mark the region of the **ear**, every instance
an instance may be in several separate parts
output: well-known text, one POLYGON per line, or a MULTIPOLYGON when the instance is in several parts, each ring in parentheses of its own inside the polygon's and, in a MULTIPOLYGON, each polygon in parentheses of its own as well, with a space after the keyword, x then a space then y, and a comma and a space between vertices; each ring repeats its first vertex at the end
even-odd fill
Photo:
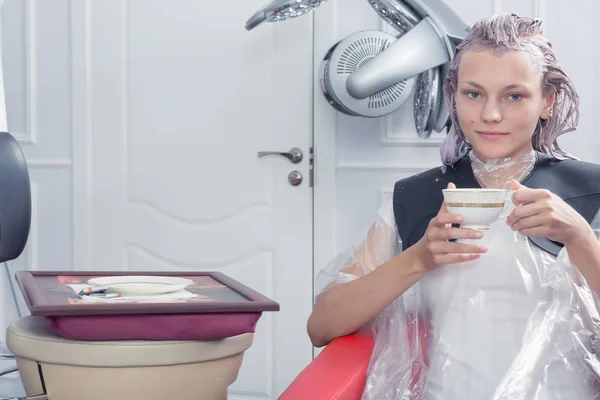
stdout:
POLYGON ((548 95, 545 98, 544 106, 540 114, 540 118, 545 120, 549 118, 550 115, 551 117, 551 111, 556 99, 556 92, 553 92, 548 95))

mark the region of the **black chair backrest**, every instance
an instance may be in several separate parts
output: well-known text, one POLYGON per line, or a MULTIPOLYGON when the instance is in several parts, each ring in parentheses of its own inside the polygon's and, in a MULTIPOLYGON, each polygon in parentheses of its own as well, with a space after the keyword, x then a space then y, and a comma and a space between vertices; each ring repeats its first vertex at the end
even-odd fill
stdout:
POLYGON ((19 257, 26 245, 30 231, 31 219, 31 190, 28 169, 24 155, 18 143, 13 136, 5 132, 0 132, 0 263, 12 260, 19 257))

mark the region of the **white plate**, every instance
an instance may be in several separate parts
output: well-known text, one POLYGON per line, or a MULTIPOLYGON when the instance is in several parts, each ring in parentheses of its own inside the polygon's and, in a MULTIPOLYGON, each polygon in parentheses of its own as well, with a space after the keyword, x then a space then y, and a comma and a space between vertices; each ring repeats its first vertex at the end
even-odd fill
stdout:
POLYGON ((101 277, 88 280, 88 284, 93 285, 101 285, 108 286, 108 292, 118 292, 124 295, 151 295, 164 294, 182 290, 194 282, 185 278, 161 276, 110 276, 108 277, 101 277))

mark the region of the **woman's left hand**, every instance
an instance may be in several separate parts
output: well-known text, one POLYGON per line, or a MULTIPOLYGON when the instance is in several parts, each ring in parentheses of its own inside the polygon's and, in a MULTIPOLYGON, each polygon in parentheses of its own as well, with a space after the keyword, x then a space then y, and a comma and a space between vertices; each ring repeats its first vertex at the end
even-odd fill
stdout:
POLYGON ((532 189, 522 185, 513 179, 510 183, 513 192, 513 201, 516 207, 507 218, 507 223, 513 231, 517 231, 526 236, 542 236, 554 241, 559 242, 567 246, 571 243, 586 237, 592 231, 588 223, 582 216, 558 196, 546 189, 532 189))

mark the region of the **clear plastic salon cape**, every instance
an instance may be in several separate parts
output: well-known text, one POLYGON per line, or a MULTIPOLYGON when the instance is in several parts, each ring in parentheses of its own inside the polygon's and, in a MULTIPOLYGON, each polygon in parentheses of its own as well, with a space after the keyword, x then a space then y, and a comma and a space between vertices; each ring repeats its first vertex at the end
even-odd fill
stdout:
MULTIPOLYGON (((458 264, 445 265, 431 272, 388 306, 365 328, 373 330, 375 345, 369 367, 363 399, 372 400, 410 399, 431 400, 486 400, 491 399, 556 400, 600 399, 600 365, 597 355, 596 340, 600 331, 599 303, 594 294, 564 248, 557 257, 541 250, 520 233, 511 231, 504 218, 492 224, 479 243, 487 244, 489 251, 477 260, 458 264)), ((337 256, 317 277, 317 295, 369 273, 402 251, 390 198, 385 200, 363 242, 337 256)), ((506 161, 495 166, 481 164, 472 156, 474 173, 480 182, 490 179, 490 172, 504 170, 516 161, 506 161)), ((527 163, 509 175, 499 174, 504 182, 513 177, 521 177, 531 170, 527 163)), ((591 225, 596 233, 600 228, 600 218, 598 214, 591 225)))

